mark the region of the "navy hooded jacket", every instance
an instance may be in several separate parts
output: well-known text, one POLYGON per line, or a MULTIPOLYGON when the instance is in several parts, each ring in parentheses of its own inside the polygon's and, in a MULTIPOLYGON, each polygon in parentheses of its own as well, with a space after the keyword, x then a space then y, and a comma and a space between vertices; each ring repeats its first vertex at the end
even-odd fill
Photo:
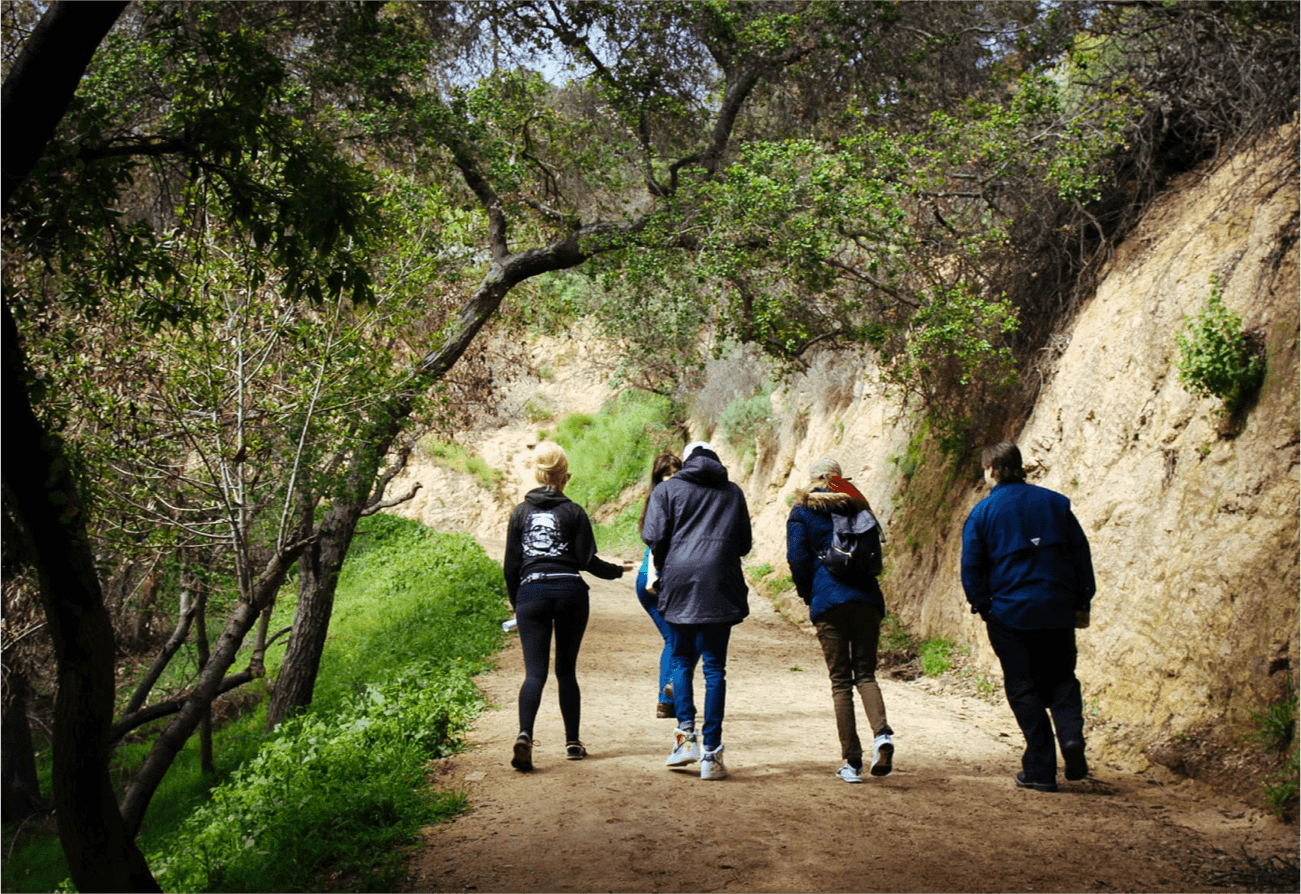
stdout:
POLYGON ((1003 625, 1016 629, 1055 629, 1075 627, 1075 611, 1088 611, 1096 588, 1087 538, 1070 508, 1070 499, 1054 491, 1022 482, 997 483, 990 494, 975 506, 964 524, 961 575, 964 591, 974 613, 988 614, 1003 625))
POLYGON ((752 532, 747 503, 741 488, 729 480, 727 471, 713 452, 700 448, 690 455, 679 472, 657 485, 651 493, 642 531, 643 540, 650 547, 654 564, 661 569, 659 609, 666 620, 674 624, 737 623, 749 614, 747 590, 740 559, 752 549, 752 532))
MULTIPOLYGON (((787 559, 798 594, 810 609, 810 620, 816 623, 828 609, 850 602, 864 602, 873 606, 884 616, 885 608, 883 594, 875 577, 866 573, 853 582, 843 581, 832 574, 817 556, 829 548, 833 534, 833 512, 852 513, 868 509, 866 503, 848 494, 818 488, 810 491, 797 491, 787 523, 787 559)), ((879 538, 880 529, 878 525, 866 536, 879 538)))

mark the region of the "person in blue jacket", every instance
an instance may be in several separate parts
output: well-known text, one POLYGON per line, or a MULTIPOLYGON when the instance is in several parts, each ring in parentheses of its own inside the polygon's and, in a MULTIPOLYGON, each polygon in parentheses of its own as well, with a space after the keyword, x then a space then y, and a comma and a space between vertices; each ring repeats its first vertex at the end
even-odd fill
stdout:
POLYGON ((835 774, 848 783, 862 783, 864 755, 855 720, 854 689, 859 692, 874 738, 869 774, 882 777, 892 771, 894 747, 881 691, 875 677, 880 628, 885 612, 884 598, 876 577, 880 570, 880 529, 865 498, 841 477, 841 468, 835 460, 825 457, 811 467, 809 488, 797 490, 787 523, 787 558, 796 590, 807 606, 824 654, 831 684, 833 705, 844 763, 835 774), (877 558, 875 563, 854 568, 847 578, 832 573, 819 557, 831 546, 835 517, 862 518, 864 532, 859 547, 877 558))
MULTIPOLYGON (((663 642, 659 663, 656 716, 660 719, 672 719, 676 717, 671 678, 672 664, 672 629, 659 611, 659 572, 652 563, 651 550, 647 547, 635 582, 635 592, 639 602, 650 617, 661 635, 663 642)), ((653 460, 650 487, 639 518, 639 534, 643 529, 651 494, 656 486, 679 471, 683 465, 681 459, 671 452, 663 452, 653 460)))
POLYGON ((1016 444, 1003 442, 984 449, 981 463, 992 490, 972 511, 964 524, 961 569, 962 584, 972 612, 980 615, 1003 670, 1007 699, 1026 741, 1021 770, 1014 779, 1019 787, 1046 792, 1057 791, 1057 746, 1061 749, 1066 780, 1075 781, 1087 777, 1081 688, 1075 672, 1077 654, 1074 629, 1087 627, 1095 584, 1088 541, 1065 495, 1026 483, 1021 454, 1016 444))
POLYGON ((707 780, 723 779, 729 774, 723 761, 722 727, 725 713, 727 653, 732 627, 748 616, 747 590, 740 559, 752 549, 752 530, 745 496, 708 443, 696 440, 684 449, 682 469, 652 490, 641 534, 651 551, 651 562, 661 571, 659 609, 673 633, 672 678, 677 723, 674 747, 665 765, 677 768, 700 760, 700 778, 707 780), (702 663, 706 689, 703 729, 697 734, 692 680, 697 662, 702 663))

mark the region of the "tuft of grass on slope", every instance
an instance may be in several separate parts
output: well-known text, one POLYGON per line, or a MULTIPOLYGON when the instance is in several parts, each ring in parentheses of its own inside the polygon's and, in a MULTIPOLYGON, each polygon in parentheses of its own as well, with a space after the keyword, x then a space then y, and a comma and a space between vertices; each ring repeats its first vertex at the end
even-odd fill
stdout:
POLYGON ((466 809, 464 795, 433 792, 426 781, 427 762, 457 750, 470 721, 483 707, 471 676, 487 667, 502 638, 499 622, 508 614, 500 568, 466 535, 438 535, 418 524, 388 515, 368 519, 341 575, 334 617, 311 710, 286 722, 195 811, 148 855, 161 884, 169 891, 393 890, 402 878, 401 846, 412 841, 419 828, 466 809))

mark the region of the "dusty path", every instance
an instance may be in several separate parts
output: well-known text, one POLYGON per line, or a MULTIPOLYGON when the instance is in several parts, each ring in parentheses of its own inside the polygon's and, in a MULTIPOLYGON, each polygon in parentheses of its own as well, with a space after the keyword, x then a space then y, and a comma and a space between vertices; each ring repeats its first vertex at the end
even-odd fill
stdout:
POLYGON ((425 831, 425 846, 411 856, 410 891, 1211 891, 1214 873, 1243 866, 1243 854, 1297 856, 1296 831, 1239 805, 1212 803, 1185 787, 1168 788, 1108 769, 1104 755, 1091 755, 1093 779, 1064 785, 1058 795, 1019 791, 1010 780, 1019 766, 1019 734, 1006 704, 941 693, 926 684, 883 680, 882 687, 897 746, 895 773, 854 786, 833 777, 840 762, 826 674, 817 642, 779 617, 764 600, 751 596, 752 615, 733 633, 728 672, 728 708, 724 734, 730 779, 702 783, 697 772, 665 769, 673 722, 654 718, 658 634, 634 597, 630 575, 614 583, 591 579, 593 611, 579 663, 587 760, 567 762, 553 678, 548 683, 536 728, 535 773, 519 774, 507 765, 517 729, 516 697, 523 674, 517 638, 502 652, 498 669, 478 681, 493 705, 470 734, 471 749, 442 763, 438 787, 466 790, 475 808, 452 823, 425 831))

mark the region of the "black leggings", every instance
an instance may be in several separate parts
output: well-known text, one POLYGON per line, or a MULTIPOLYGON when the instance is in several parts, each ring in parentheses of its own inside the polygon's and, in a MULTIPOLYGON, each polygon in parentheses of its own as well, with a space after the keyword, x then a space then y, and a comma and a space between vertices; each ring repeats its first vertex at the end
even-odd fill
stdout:
POLYGON ((556 645, 555 668, 559 692, 559 701, 567 741, 578 741, 581 715, 581 697, 576 675, 576 662, 589 617, 589 598, 587 585, 577 578, 560 581, 552 580, 523 585, 517 593, 516 615, 526 674, 519 695, 519 730, 533 736, 534 724, 547 678, 553 630, 556 645))

